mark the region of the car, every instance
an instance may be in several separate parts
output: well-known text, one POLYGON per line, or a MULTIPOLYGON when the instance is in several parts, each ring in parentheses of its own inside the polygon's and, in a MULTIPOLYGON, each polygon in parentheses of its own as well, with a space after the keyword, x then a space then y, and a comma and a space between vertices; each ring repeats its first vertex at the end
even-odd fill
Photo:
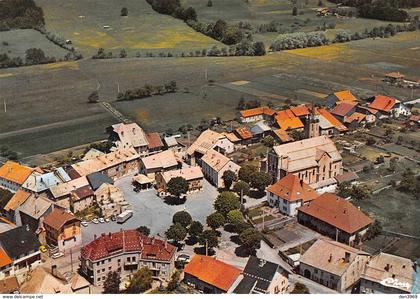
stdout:
POLYGON ((56 252, 58 253, 54 253, 51 257, 54 259, 57 259, 64 256, 64 254, 60 252, 56 252))
POLYGON ((105 218, 105 222, 110 222, 110 218, 105 218))
POLYGON ((102 223, 106 222, 105 221, 104 218, 99 218, 99 222, 102 223))
POLYGON ((115 215, 112 215, 111 217, 111 221, 115 222, 117 219, 115 215))
POLYGON ((179 262, 189 263, 191 260, 191 259, 190 255, 186 254, 182 254, 178 255, 178 256, 176 260, 179 262))
POLYGON ((47 251, 47 249, 45 245, 41 245, 39 248, 40 252, 42 253, 46 253, 47 251))
POLYGON ((92 221, 92 223, 97 224, 99 223, 98 219, 96 218, 95 217, 92 221))
POLYGON ((84 220, 84 221, 81 222, 81 225, 85 227, 89 226, 88 225, 88 222, 84 220))

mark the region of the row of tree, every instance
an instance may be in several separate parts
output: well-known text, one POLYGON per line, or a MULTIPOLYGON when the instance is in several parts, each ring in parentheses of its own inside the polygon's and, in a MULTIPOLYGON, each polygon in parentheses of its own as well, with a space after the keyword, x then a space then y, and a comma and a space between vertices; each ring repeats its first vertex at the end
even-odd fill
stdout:
POLYGON ((270 47, 273 51, 277 51, 291 49, 311 47, 326 45, 329 42, 324 32, 317 31, 319 32, 307 32, 309 33, 301 32, 291 33, 279 35, 274 41, 270 47))
POLYGON ((0 2, 0 31, 4 31, 14 29, 27 29, 31 28, 33 29, 43 27, 45 23, 43 12, 41 8, 37 6, 34 0, 4 0, 0 2))
POLYGON ((0 68, 18 67, 22 66, 26 66, 40 64, 45 64, 55 62, 57 60, 53 57, 49 57, 45 55, 44 51, 38 48, 31 48, 25 51, 25 60, 19 57, 10 57, 6 54, 0 54, 0 68))
POLYGON ((143 88, 131 89, 127 90, 123 93, 119 93, 117 97, 117 101, 129 101, 148 97, 156 95, 163 95, 169 93, 175 93, 178 89, 176 81, 173 80, 163 85, 152 85, 146 84, 143 88))

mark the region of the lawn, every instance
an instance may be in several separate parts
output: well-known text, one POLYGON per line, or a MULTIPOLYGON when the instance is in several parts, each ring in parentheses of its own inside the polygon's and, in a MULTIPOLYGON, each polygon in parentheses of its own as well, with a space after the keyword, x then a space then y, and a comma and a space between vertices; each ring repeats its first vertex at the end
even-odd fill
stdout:
POLYGON ((181 21, 169 16, 159 14, 153 11, 150 6, 145 0, 111 0, 107 1, 93 0, 88 1, 62 0, 53 1, 45 0, 36 0, 37 4, 43 8, 48 29, 58 33, 68 39, 72 40, 76 48, 83 54, 90 56, 100 47, 118 53, 120 49, 125 48, 130 55, 134 55, 138 50, 148 50, 170 51, 187 50, 209 48, 213 45, 219 43, 201 34, 196 32, 181 21), (119 13, 124 6, 128 9, 128 17, 121 17, 119 13))

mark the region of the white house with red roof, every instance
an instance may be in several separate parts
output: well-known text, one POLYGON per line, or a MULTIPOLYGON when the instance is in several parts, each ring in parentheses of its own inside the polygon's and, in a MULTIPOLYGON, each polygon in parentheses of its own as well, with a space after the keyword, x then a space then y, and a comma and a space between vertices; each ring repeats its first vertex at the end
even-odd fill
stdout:
POLYGON ((372 97, 372 102, 367 106, 370 108, 378 111, 378 119, 385 118, 397 118, 401 116, 407 116, 411 115, 411 110, 405 105, 400 101, 394 98, 388 96, 379 95, 372 97))

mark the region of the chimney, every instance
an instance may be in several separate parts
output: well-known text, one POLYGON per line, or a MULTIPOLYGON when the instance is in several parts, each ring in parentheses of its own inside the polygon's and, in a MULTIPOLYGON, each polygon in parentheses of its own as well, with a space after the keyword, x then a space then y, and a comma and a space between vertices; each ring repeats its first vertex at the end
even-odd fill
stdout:
POLYGON ((388 263, 387 263, 384 269, 388 272, 389 272, 389 271, 391 267, 392 266, 388 263))
POLYGON ((56 273, 57 265, 52 265, 51 268, 51 275, 55 277, 56 275, 56 273))
POLYGON ((329 257, 328 262, 331 262, 332 260, 332 254, 330 254, 329 257))
POLYGON ((303 186, 303 181, 304 180, 300 179, 300 184, 302 188, 303 186))
POLYGON ((349 263, 350 259, 350 253, 349 252, 345 252, 344 262, 345 261, 347 263, 349 263))

